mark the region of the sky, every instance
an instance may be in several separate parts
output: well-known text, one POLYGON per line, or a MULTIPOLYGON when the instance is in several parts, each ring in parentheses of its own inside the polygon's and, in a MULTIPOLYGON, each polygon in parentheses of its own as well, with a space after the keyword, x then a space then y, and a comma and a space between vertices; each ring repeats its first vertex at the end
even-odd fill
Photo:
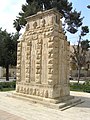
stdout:
MULTIPOLYGON (((0 28, 1 26, 3 30, 6 29, 9 33, 16 32, 15 28, 13 28, 13 21, 17 18, 15 17, 19 15, 18 14, 21 10, 22 4, 25 4, 26 0, 3 0, 1 1, 0 2, 0 28)), ((77 11, 81 11, 82 14, 81 14, 83 18, 84 16, 83 25, 85 25, 89 26, 90 29, 90 9, 86 8, 88 7, 86 6, 90 4, 90 0, 70 0, 68 1, 73 3, 73 8, 77 10, 77 11)), ((67 36, 68 36, 68 40, 71 41, 72 44, 77 44, 75 43, 79 40, 78 39, 79 32, 76 34, 72 35, 68 33, 67 36)), ((83 39, 89 39, 90 41, 90 33, 83 39)))
POLYGON ((26 0, 1 0, 0 3, 0 27, 2 27, 3 31, 5 29, 9 32, 11 33, 16 31, 14 27, 13 29, 13 21, 17 18, 15 17, 19 15, 18 14, 21 10, 22 4, 25 4, 26 0))
MULTIPOLYGON (((73 8, 77 10, 78 12, 81 11, 81 16, 84 17, 83 22, 83 26, 88 26, 89 28, 89 32, 90 30, 90 9, 87 8, 87 5, 90 5, 90 0, 70 0, 68 1, 73 3, 73 8)), ((71 44, 76 44, 78 40, 78 35, 79 37, 80 32, 77 32, 77 33, 73 35, 69 34, 67 34, 69 42, 70 40, 71 42, 71 44)), ((90 41, 90 33, 89 33, 84 37, 82 38, 84 39, 89 39, 90 41)))

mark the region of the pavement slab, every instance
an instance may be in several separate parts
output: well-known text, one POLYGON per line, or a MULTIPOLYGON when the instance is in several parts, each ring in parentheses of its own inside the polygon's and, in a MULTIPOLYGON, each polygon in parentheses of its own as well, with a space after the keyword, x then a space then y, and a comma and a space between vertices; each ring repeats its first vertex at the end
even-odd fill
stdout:
POLYGON ((85 101, 84 103, 80 104, 79 104, 76 106, 70 108, 63 111, 58 110, 56 109, 52 109, 48 107, 46 107, 43 105, 24 100, 11 97, 9 96, 13 93, 11 92, 0 92, 0 120, 17 120, 15 119, 20 120, 90 120, 90 93, 78 92, 74 92, 70 91, 71 95, 76 96, 79 98, 80 98, 85 101), (7 118, 4 118, 5 117, 7 118))
POLYGON ((26 120, 22 118, 8 112, 1 110, 0 111, 0 120, 26 120))

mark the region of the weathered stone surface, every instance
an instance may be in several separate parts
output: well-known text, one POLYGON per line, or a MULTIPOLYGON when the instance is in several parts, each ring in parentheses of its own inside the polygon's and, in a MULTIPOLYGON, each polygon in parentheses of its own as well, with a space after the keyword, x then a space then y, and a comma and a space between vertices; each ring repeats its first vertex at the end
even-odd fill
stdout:
POLYGON ((62 97, 66 97, 70 95, 69 87, 68 83, 69 79, 68 77, 69 71, 69 45, 65 35, 63 33, 60 19, 61 19, 62 16, 55 10, 53 9, 46 11, 38 13, 38 14, 31 16, 27 18, 27 23, 25 32, 22 37, 19 43, 18 42, 17 61, 17 77, 16 92, 19 93, 26 94, 32 96, 37 96, 36 99, 39 97, 47 99, 53 99, 49 101, 52 101, 56 99, 62 99, 62 97))

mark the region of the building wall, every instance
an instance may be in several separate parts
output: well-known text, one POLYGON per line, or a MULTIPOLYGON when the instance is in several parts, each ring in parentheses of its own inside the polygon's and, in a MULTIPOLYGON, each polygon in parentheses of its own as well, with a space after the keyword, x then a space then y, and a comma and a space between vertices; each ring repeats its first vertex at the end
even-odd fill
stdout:
MULTIPOLYGON (((87 63, 86 66, 83 67, 81 71, 81 76, 87 76, 88 77, 90 76, 90 49, 86 52, 86 61, 87 61, 87 63), (86 70, 85 70, 86 69, 86 70)), ((75 65, 73 69, 70 67, 70 74, 72 77, 75 77, 77 75, 77 69, 75 68, 75 65)), ((73 45, 70 45, 70 54, 72 54, 75 51, 73 50, 73 45)), ((72 59, 70 59, 70 64, 72 64, 71 60, 72 61, 72 59)), ((71 66, 71 65, 70 65, 71 66)))

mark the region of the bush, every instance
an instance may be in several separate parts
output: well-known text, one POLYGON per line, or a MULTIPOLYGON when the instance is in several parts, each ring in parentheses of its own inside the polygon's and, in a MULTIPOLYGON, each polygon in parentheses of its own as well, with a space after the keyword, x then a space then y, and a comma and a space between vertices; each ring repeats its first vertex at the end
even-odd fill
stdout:
POLYGON ((84 91, 82 89, 82 85, 77 83, 72 83, 74 84, 70 84, 70 90, 75 91, 84 91))
POLYGON ((90 81, 88 81, 84 83, 84 87, 85 86, 83 91, 86 92, 90 93, 90 81))
POLYGON ((76 83, 71 84, 70 82, 70 90, 73 91, 81 91, 90 93, 90 81, 88 81, 82 84, 78 83, 80 84, 76 83))
POLYGON ((13 82, 0 82, 0 91, 3 91, 14 90, 16 86, 16 81, 11 81, 13 82))

